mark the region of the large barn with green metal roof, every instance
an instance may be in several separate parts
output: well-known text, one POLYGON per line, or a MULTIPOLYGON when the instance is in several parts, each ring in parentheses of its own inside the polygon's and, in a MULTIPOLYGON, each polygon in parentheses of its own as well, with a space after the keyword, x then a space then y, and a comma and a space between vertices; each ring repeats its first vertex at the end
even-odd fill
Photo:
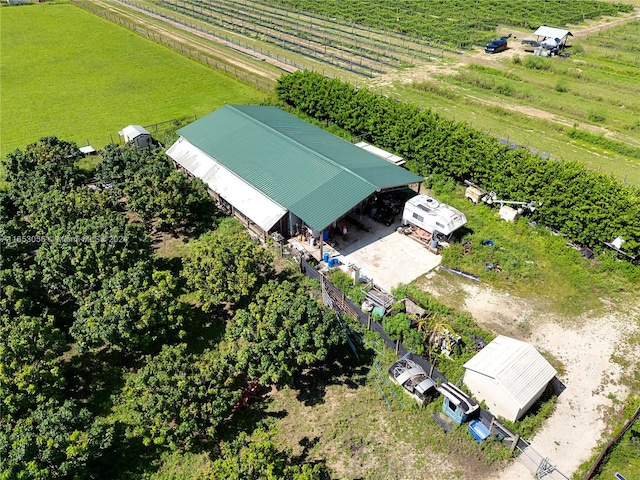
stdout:
POLYGON ((366 202, 368 198, 381 192, 397 189, 422 182, 422 178, 371 153, 273 106, 236 106, 226 105, 178 130, 179 138, 166 152, 177 164, 194 176, 202 179, 221 204, 243 219, 246 224, 263 235, 276 230, 285 235, 293 235, 299 227, 308 227, 317 235, 366 202))

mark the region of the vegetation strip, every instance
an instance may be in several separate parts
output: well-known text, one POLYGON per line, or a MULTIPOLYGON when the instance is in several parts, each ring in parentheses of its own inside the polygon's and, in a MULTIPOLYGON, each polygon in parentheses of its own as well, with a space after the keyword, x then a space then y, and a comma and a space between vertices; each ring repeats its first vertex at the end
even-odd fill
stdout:
POLYGON ((620 236, 627 241, 625 247, 632 256, 640 252, 640 189, 624 185, 613 177, 597 172, 589 172, 584 166, 574 163, 543 159, 523 149, 512 150, 492 138, 461 124, 446 120, 434 113, 375 94, 365 89, 361 90, 337 80, 329 80, 316 73, 300 72, 281 78, 275 90, 283 102, 319 120, 335 123, 361 139, 389 150, 407 159, 407 166, 415 173, 426 177, 436 174, 444 174, 460 181, 468 179, 513 200, 528 201, 533 198, 545 205, 534 212, 533 219, 545 225, 557 229, 574 241, 595 247, 620 236))

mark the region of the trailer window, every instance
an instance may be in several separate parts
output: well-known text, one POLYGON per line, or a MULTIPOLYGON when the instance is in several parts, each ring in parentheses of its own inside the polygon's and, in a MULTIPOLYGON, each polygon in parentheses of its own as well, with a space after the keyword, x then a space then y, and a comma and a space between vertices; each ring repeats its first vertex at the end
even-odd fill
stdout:
POLYGON ((440 228, 444 228, 444 225, 438 222, 435 222, 437 226, 442 227, 440 228))
POLYGON ((424 217, 414 212, 413 214, 413 218, 417 219, 420 222, 424 222, 424 217))

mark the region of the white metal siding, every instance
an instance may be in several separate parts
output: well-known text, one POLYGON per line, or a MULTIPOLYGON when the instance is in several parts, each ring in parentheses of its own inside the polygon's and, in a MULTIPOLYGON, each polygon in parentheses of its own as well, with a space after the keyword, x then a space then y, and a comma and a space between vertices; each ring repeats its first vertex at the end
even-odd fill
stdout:
POLYGON ((520 413, 521 408, 509 393, 505 389, 501 384, 494 379, 470 370, 466 370, 463 380, 464 384, 470 389, 477 401, 484 401, 488 409, 493 415, 501 417, 511 421, 515 421, 520 413))
POLYGON ((465 384, 467 378, 474 382, 475 388, 467 384, 474 394, 480 396, 489 395, 488 390, 499 384, 504 390, 505 394, 511 398, 518 411, 524 412, 539 397, 546 386, 556 374, 555 370, 533 346, 528 343, 500 335, 465 364, 465 384), (486 379, 482 382, 477 380, 470 372, 475 372, 486 379))
POLYGON ((269 231, 288 211, 238 177, 205 153, 182 137, 167 150, 167 155, 179 164, 193 175, 203 180, 208 186, 212 190, 265 231, 269 231))

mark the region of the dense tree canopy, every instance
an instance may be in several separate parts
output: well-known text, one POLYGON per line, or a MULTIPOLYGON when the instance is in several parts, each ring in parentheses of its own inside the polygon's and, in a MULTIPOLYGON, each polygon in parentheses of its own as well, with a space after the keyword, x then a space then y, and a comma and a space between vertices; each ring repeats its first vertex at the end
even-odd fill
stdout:
POLYGON ((178 301, 178 293, 177 282, 169 272, 163 271, 152 272, 149 264, 142 262, 124 271, 119 271, 105 280, 101 289, 92 292, 82 300, 80 307, 75 313, 75 319, 70 331, 80 351, 105 347, 129 352, 146 351, 168 337, 171 331, 176 333, 182 325, 186 306, 178 301))
POLYGON ((18 205, 22 205, 24 201, 53 188, 68 191, 80 184, 82 177, 76 165, 77 160, 83 156, 75 143, 63 141, 55 137, 45 137, 27 146, 24 151, 16 150, 8 154, 2 163, 4 170, 5 180, 9 182, 9 191, 18 205))
POLYGON ((105 149, 102 162, 97 167, 98 184, 109 185, 109 193, 115 198, 125 197, 127 208, 139 214, 143 221, 149 226, 157 220, 155 226, 159 229, 173 232, 193 228, 212 227, 216 210, 206 186, 199 178, 190 179, 184 172, 177 170, 161 148, 137 148, 130 145, 124 146, 108 145, 105 149))
POLYGON ((263 383, 287 384, 291 382, 296 373, 326 359, 330 349, 342 341, 343 335, 337 321, 335 313, 320 304, 317 299, 311 297, 305 287, 288 281, 280 282, 272 281, 262 287, 254 300, 246 310, 238 310, 234 319, 228 326, 228 335, 240 369, 246 370, 249 377, 258 379, 263 383))
POLYGON ((51 226, 45 234, 45 238, 36 254, 35 259, 41 271, 43 282, 52 298, 61 300, 72 296, 77 302, 85 298, 93 291, 99 290, 105 280, 112 277, 119 271, 125 271, 138 263, 151 261, 151 250, 150 239, 140 224, 130 223, 125 215, 118 212, 106 211, 102 214, 98 213, 92 218, 78 218, 64 224, 51 226))
POLYGON ((280 450, 265 431, 260 430, 254 433, 254 438, 250 441, 245 434, 241 434, 235 441, 223 444, 221 454, 213 463, 210 469, 202 476, 202 480, 215 480, 219 479, 232 480, 325 480, 330 478, 326 465, 319 463, 314 464, 297 462, 293 461, 291 452, 280 450))
POLYGON ((218 427, 229 414, 240 392, 232 386, 232 371, 225 359, 216 352, 208 350, 199 355, 189 354, 184 343, 171 346, 165 345, 158 355, 143 357, 143 367, 134 374, 128 376, 124 388, 116 400, 120 412, 129 419, 131 434, 142 438, 145 444, 165 445, 171 448, 188 449, 201 441, 210 441, 216 438, 216 431, 218 427))
POLYGON ((192 248, 192 255, 185 260, 183 273, 189 286, 194 289, 205 310, 221 302, 237 303, 251 296, 274 272, 271 253, 250 239, 243 226, 234 219, 224 219, 216 230, 201 236, 192 248))
POLYGON ((2 467, 2 478, 13 479, 46 479, 91 478, 91 474, 87 470, 87 465, 102 455, 102 451, 111 444, 113 428, 95 420, 87 409, 79 407, 74 401, 68 400, 61 403, 50 398, 38 403, 30 416, 7 422, 0 422, 0 459, 2 467))

